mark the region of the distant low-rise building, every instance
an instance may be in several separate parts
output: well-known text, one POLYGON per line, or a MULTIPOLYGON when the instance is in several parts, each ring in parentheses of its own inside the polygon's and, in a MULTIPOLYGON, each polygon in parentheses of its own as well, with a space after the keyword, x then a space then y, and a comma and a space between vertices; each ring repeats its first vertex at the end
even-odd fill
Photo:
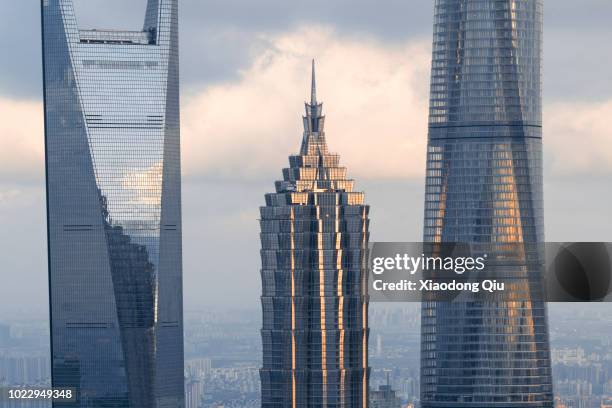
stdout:
POLYGON ((369 406, 371 408, 402 408, 401 401, 397 396, 395 391, 391 387, 388 374, 387 375, 387 384, 383 385, 380 385, 378 390, 374 390, 370 391, 369 406))
POLYGON ((0 347, 4 347, 9 345, 10 339, 10 326, 9 326, 5 324, 0 324, 0 347))
POLYGON ((204 384, 200 381, 196 379, 186 379, 185 386, 185 393, 186 403, 185 408, 200 408, 201 406, 202 399, 204 395, 204 384))

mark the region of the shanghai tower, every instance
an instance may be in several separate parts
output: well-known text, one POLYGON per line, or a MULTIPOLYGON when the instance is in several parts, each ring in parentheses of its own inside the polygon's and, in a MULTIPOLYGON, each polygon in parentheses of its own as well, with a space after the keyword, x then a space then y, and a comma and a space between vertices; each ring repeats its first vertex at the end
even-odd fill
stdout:
POLYGON ((553 407, 551 369, 546 306, 539 279, 541 259, 540 245, 544 239, 543 209, 541 75, 543 0, 436 0, 431 79, 424 224, 424 241, 436 243, 467 243, 478 254, 487 254, 499 273, 511 279, 510 290, 493 296, 474 294, 461 301, 448 302, 427 298, 422 302, 421 350, 421 403, 423 408, 553 407))
POLYGON ((41 0, 42 23, 47 193, 49 284, 51 331, 52 381, 54 387, 75 389, 76 401, 56 403, 56 406, 85 407, 179 408, 184 406, 180 173, 179 142, 178 0, 148 0, 142 30, 79 29, 71 0, 41 0))
POLYGON ((317 102, 313 61, 311 100, 305 104, 304 131, 299 153, 289 157, 289 167, 283 170, 283 181, 276 181, 276 192, 265 195, 266 205, 260 208, 261 239, 263 327, 261 331, 263 348, 263 366, 260 371, 262 394, 261 408, 304 408, 327 407, 365 408, 367 404, 369 375, 367 350, 368 334, 367 315, 368 303, 366 277, 366 258, 369 235, 368 206, 364 204, 364 194, 353 190, 353 180, 346 178, 346 168, 340 166, 338 154, 329 153, 325 137, 322 104, 317 102))

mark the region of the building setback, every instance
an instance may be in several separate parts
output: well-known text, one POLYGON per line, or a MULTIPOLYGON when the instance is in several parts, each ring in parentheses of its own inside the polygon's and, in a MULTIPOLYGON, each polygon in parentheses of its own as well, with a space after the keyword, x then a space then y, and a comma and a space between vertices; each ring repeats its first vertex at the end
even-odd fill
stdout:
POLYGON ((44 80, 51 341, 53 387, 76 389, 77 401, 60 406, 83 407, 184 407, 179 131, 178 14, 177 0, 149 0, 146 8, 144 28, 138 31, 94 30, 79 29, 71 0, 41 0, 44 80))
POLYGON ((367 407, 369 374, 367 346, 369 332, 367 323, 366 258, 369 235, 368 206, 364 204, 364 193, 353 191, 353 180, 347 179, 346 168, 339 166, 339 156, 329 152, 325 138, 322 105, 317 102, 313 61, 311 101, 305 104, 304 131, 300 152, 289 157, 289 168, 283 169, 283 181, 276 181, 276 193, 266 194, 266 205, 260 209, 261 221, 262 296, 263 324, 262 332, 263 366, 261 370, 262 408, 283 407, 340 407, 363 408, 367 407))

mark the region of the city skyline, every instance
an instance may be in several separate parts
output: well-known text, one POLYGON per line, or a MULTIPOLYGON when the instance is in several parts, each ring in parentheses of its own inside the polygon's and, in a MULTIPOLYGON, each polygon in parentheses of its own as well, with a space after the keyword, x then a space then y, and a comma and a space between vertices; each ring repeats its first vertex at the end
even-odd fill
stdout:
POLYGON ((354 190, 354 180, 347 178, 347 168, 340 165, 340 156, 328 150, 324 125, 323 104, 317 101, 315 63, 313 59, 312 64, 310 101, 305 103, 304 130, 299 153, 289 156, 289 167, 283 169, 283 180, 275 182, 276 192, 265 195, 266 206, 260 207, 262 303, 263 324, 262 331, 263 365, 261 369, 261 404, 262 408, 367 407, 369 379, 368 352, 368 307, 366 267, 369 236, 369 206, 364 203, 364 193, 354 190))
MULTIPOLYGON (((252 268, 259 263, 257 211, 261 196, 285 159, 277 151, 289 151, 293 146, 292 132, 300 122, 300 107, 294 103, 302 98, 304 78, 313 55, 326 68, 318 74, 318 83, 326 90, 327 130, 334 134, 345 161, 367 192, 377 226, 372 240, 419 241, 422 232, 424 155, 427 129, 427 98, 431 52, 431 15, 434 5, 426 1, 409 4, 386 0, 377 3, 375 11, 367 1, 333 3, 323 17, 312 7, 287 2, 280 7, 267 0, 259 6, 266 18, 248 18, 253 11, 253 2, 220 3, 207 0, 181 0, 183 188, 184 241, 185 305, 193 309, 248 302, 248 308, 258 308, 259 278, 252 268), (236 117, 251 117, 256 113, 258 119, 247 126, 238 126, 236 117), (244 249, 242 258, 233 260, 229 249, 238 244, 244 249), (224 198, 240 189, 243 199, 229 202, 224 198), (209 268, 201 268, 202 241, 209 268), (386 159, 368 162, 366 151, 386 159), (241 279, 228 280, 218 269, 241 279), (265 90, 267 104, 261 104, 261 90, 265 90), (365 137, 375 131, 380 137, 365 137)), ((601 52, 612 37, 612 29, 604 17, 612 13, 612 3, 592 0, 579 3, 560 0, 546 3, 546 54, 543 114, 551 137, 544 147, 546 232, 548 241, 609 241, 611 216, 607 209, 612 192, 600 188, 610 175, 608 116, 612 103, 612 80, 603 70, 612 63, 610 53, 601 52)), ((14 277, 0 288, 0 312, 10 318, 18 314, 43 316, 47 313, 43 125, 39 3, 0 1, 0 40, 5 58, 0 66, 0 125, 4 137, 0 139, 0 223, 6 227, 0 232, 3 266, 14 277)), ((77 19, 85 27, 141 29, 144 1, 104 0, 75 0, 77 19)))
MULTIPOLYGON (((258 368, 261 360, 260 309, 240 312, 203 310, 186 314, 185 325, 185 373, 186 383, 197 381, 204 384, 203 408, 217 408, 215 402, 230 408, 260 407, 258 368)), ((554 303, 550 306, 551 320, 551 341, 555 396, 568 406, 598 407, 601 400, 612 398, 612 354, 608 327, 612 321, 607 307, 595 307, 591 304, 574 304, 568 309, 554 303)), ((370 384, 372 391, 386 384, 388 373, 393 388, 404 402, 413 402, 418 395, 418 356, 413 355, 418 346, 420 316, 418 304, 413 303, 390 309, 382 309, 376 305, 369 311, 372 344, 370 362, 372 369, 370 384)), ((48 321, 38 320, 11 324, 11 341, 3 344, 0 325, 0 385, 49 385, 48 358, 48 321), (36 381, 42 367, 47 373, 42 383, 36 381), (38 365, 46 360, 46 368, 38 365)), ((193 397, 192 388, 186 388, 186 395, 193 397)))
POLYGON ((178 0, 150 0, 143 12, 144 22, 142 30, 121 31, 79 28, 72 0, 41 0, 44 72, 45 136, 47 196, 51 371, 53 387, 74 389, 76 400, 68 405, 82 407, 119 406, 126 407, 179 408, 184 406, 183 363, 182 271, 178 48, 178 0))
MULTIPOLYGON (((426 87, 423 71, 429 70, 429 46, 413 26, 405 34, 360 20, 360 10, 332 23, 339 8, 319 20, 302 9, 302 19, 281 7, 295 27, 276 26, 266 19, 245 29, 222 33, 214 23, 203 36, 228 48, 249 43, 248 52, 216 52, 214 47, 194 48, 195 35, 188 35, 187 102, 185 171, 189 201, 187 306, 193 310, 229 309, 252 308, 258 288, 253 266, 257 236, 256 210, 269 177, 292 140, 291 104, 304 61, 320 54, 327 68, 322 76, 333 101, 331 128, 366 191, 373 191, 378 240, 416 240, 423 229, 425 239, 486 241, 490 237, 519 242, 543 242, 543 211, 552 214, 552 239, 605 240, 608 232, 607 192, 597 189, 612 173, 607 164, 607 114, 612 110, 603 78, 591 82, 604 84, 593 96, 583 82, 576 94, 564 93, 580 80, 566 74, 568 85, 553 87, 553 104, 542 108, 538 47, 529 48, 538 36, 538 0, 517 0, 508 15, 519 18, 503 28, 480 20, 492 8, 469 9, 483 0, 457 1, 467 8, 439 11, 453 2, 438 0, 434 36, 427 163, 425 169, 426 87), (511 63, 495 52, 508 33, 520 55, 511 63), (481 34, 498 34, 492 68, 476 61, 490 50, 481 34), (538 140, 543 111, 550 119, 552 139, 543 148, 538 140), (490 86, 478 87, 463 78, 483 78, 494 73, 490 86), (458 23, 460 39, 439 27, 458 23), (461 206, 479 190, 483 194, 476 205, 461 206), (451 48, 457 60, 435 59, 451 48), (475 131, 482 139, 470 144, 456 139, 472 138, 475 131), (417 179, 426 175, 425 195, 417 179), (547 184, 547 200, 543 200, 542 185, 547 184), (238 191, 240 199, 227 200, 238 191)), ((64 284, 50 286, 52 310, 54 347, 69 357, 54 360, 56 377, 65 382, 81 376, 79 387, 90 387, 85 404, 110 403, 154 406, 183 406, 182 372, 183 354, 182 294, 177 297, 181 246, 178 48, 170 46, 167 61, 154 53, 124 54, 115 59, 115 50, 164 48, 162 24, 179 20, 176 10, 158 10, 178 0, 147 0, 144 29, 88 25, 99 16, 75 17, 91 7, 78 0, 74 15, 70 0, 41 0, 41 5, 64 4, 59 13, 43 16, 43 38, 58 36, 59 22, 68 24, 64 46, 44 48, 44 57, 60 57, 44 67, 47 126, 69 138, 53 138, 47 144, 49 198, 49 274, 65 269, 64 284), (97 341, 101 356, 81 362, 73 350, 90 355, 97 341), (169 84, 162 99, 146 85, 164 83, 169 84), (104 384, 95 384, 95 370, 107 373, 104 384), (91 314, 99 300, 105 310, 91 314), (100 218, 92 217, 91 208, 98 208, 100 218), (78 235, 95 239, 70 240, 78 235)), ((283 227, 305 224, 313 214, 301 208, 287 219, 281 194, 307 208, 310 197, 294 190, 293 181, 308 193, 312 168, 299 161, 334 162, 321 133, 324 119, 316 94, 313 61, 311 99, 304 118, 306 154, 295 155, 261 211, 263 342, 262 397, 269 406, 311 401, 311 405, 345 404, 357 395, 366 406, 369 375, 367 298, 349 300, 342 269, 319 254, 319 292, 303 310, 318 319, 319 331, 309 323, 309 348, 295 346, 306 338, 293 322, 287 331, 287 298, 291 298, 291 314, 309 302, 282 289, 283 262, 296 259, 294 246, 282 248, 283 227), (300 372, 294 361, 279 371, 289 349, 321 367, 300 372), (360 366, 347 369, 346 358, 352 363, 351 347, 361 356, 360 366), (283 361, 269 351, 284 352, 283 361), (281 337, 285 347, 274 348, 281 337)), ((531 295, 520 304, 446 309, 427 303, 423 313, 424 380, 427 407, 488 405, 553 406, 546 306, 531 295), (491 372, 472 336, 458 335, 468 325, 482 340, 502 326, 512 321, 512 342, 486 344, 495 357, 513 352, 512 362, 484 380, 479 374, 491 372), (453 364, 460 360, 476 370, 453 371, 453 364), (435 319, 443 311, 457 320, 435 319), (442 369, 431 363, 440 357, 442 369), (478 377, 463 381, 464 373, 478 377)), ((44 314, 45 286, 34 277, 45 271, 35 253, 45 251, 35 232, 45 218, 35 210, 44 201, 35 166, 40 165, 40 104, 4 72, 18 60, 8 46, 7 63, 0 68, 0 131, 7 135, 0 143, 0 220, 6 228, 0 239, 5 246, 4 267, 13 273, 0 293, 0 320, 19 322, 21 316, 44 314)), ((559 403, 595 404, 610 393, 608 342, 556 348, 559 403)), ((229 361, 193 360, 185 374, 193 395, 204 397, 203 384, 218 388, 206 402, 228 399, 230 408, 255 401, 257 369, 238 339, 232 339, 229 361), (224 380, 240 388, 231 399, 224 380)), ((0 326, 1 360, 4 376, 43 382, 44 358, 19 351, 20 326, 0 326)), ((401 359, 391 364, 404 402, 415 402, 420 378, 401 365, 411 359, 395 344, 401 359)), ((335 185, 338 194, 352 189, 352 180, 342 179, 344 167, 318 166, 313 184, 335 185)), ((315 218, 327 214, 324 192, 314 187, 315 218)), ((395 399, 381 381, 382 368, 371 369, 382 398, 395 399)), ((386 343, 393 335, 376 335, 376 357, 382 362, 386 343)), ((496 18, 507 11, 505 2, 493 0, 496 18)), ((360 219, 367 227, 369 206, 357 200, 350 205, 366 207, 360 219)), ((194 22, 195 2, 185 0, 190 10, 184 20, 194 22)), ((118 12, 110 0, 100 19, 118 12)), ((331 250, 346 255, 340 239, 331 250)), ((176 24, 168 42, 179 42, 176 24)), ((423 12, 423 5, 415 5, 411 19, 423 12)), ((316 243, 316 251, 324 252, 325 237, 316 243)), ((128 21, 117 13, 110 24, 128 21)), ((191 346, 207 338, 198 333, 191 346)), ((221 332, 232 337, 231 324, 221 332)), ((244 6, 235 21, 243 21, 244 6)), ((16 35, 18 45, 28 37, 16 35)), ((193 325, 205 333, 210 327, 193 325)), ((271 5, 264 0, 260 12, 271 5)))

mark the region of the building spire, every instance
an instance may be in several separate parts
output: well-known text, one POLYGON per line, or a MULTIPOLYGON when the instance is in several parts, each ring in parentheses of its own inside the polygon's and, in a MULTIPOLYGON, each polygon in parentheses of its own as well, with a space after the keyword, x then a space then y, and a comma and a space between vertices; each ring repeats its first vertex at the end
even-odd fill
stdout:
POLYGON ((304 136, 301 149, 301 154, 313 154, 314 151, 319 152, 327 153, 327 147, 326 145, 323 131, 324 127, 324 117, 322 114, 322 104, 317 102, 316 93, 315 61, 313 58, 312 62, 311 85, 311 98, 310 102, 305 102, 305 108, 306 114, 303 118, 304 124, 304 136))
POLYGON ((311 85, 311 100, 310 102, 311 106, 316 106, 317 103, 316 98, 316 88, 315 67, 315 61, 316 60, 312 59, 312 64, 311 85))

